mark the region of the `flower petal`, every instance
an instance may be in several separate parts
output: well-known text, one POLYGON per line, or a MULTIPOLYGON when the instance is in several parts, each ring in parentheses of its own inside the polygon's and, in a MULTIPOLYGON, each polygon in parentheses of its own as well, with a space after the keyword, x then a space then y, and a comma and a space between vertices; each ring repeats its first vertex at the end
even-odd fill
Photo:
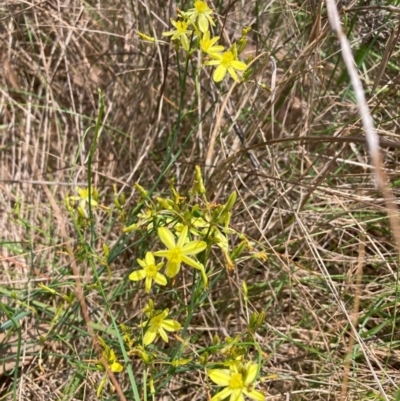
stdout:
POLYGON ((230 397, 230 401, 244 401, 244 397, 242 393, 242 389, 234 389, 230 397))
POLYGON ((137 260, 138 264, 143 268, 145 269, 147 266, 146 262, 144 260, 138 259, 137 260))
POLYGON ((186 264, 199 270, 203 270, 204 268, 204 266, 199 262, 198 262, 191 258, 185 255, 182 255, 182 261, 186 264))
POLYGON ((205 66, 216 65, 220 65, 221 61, 221 55, 218 55, 215 60, 211 60, 204 63, 205 66))
POLYGON ((211 401, 221 401, 228 397, 232 392, 232 389, 228 387, 227 387, 212 397, 211 401))
POLYGON ((183 248, 188 235, 188 227, 186 226, 185 225, 182 229, 181 233, 180 233, 176 247, 179 248, 183 248))
POLYGON ((244 384, 247 386, 254 382, 257 376, 258 370, 258 366, 257 364, 253 364, 250 362, 246 364, 246 370, 245 368, 246 374, 246 375, 244 379, 244 384))
MULTIPOLYGON (((173 234, 168 228, 164 227, 160 227, 158 230, 158 235, 160 239, 163 243, 168 249, 173 249, 176 247, 175 238, 173 234)), ((157 253, 154 254, 157 255, 157 253)))
POLYGON ((214 26, 215 26, 215 23, 213 19, 210 15, 206 15, 206 17, 211 25, 214 26))
MULTIPOLYGON (((206 43, 210 41, 210 32, 207 30, 204 34, 202 38, 201 42, 206 43)), ((213 39, 211 40, 214 40, 215 38, 218 38, 217 41, 219 38, 220 37, 216 37, 213 39)))
POLYGON ((115 373, 121 372, 123 370, 123 366, 119 363, 118 362, 114 362, 110 367, 111 371, 115 373))
POLYGON ((158 330, 159 333, 162 339, 167 343, 169 342, 168 337, 165 331, 161 326, 158 330))
POLYGON ((148 345, 152 343, 155 340, 157 333, 152 331, 148 330, 145 334, 143 338, 143 343, 144 345, 148 345))
POLYGON ((175 29, 174 31, 167 31, 162 33, 162 36, 171 36, 175 34, 176 33, 175 29))
POLYGON ((231 374, 230 370, 226 369, 212 369, 208 371, 208 375, 211 380, 216 384, 222 386, 229 386, 231 378, 231 374))
POLYGON ((155 282, 159 285, 161 285, 163 286, 167 284, 167 280, 164 275, 163 275, 160 273, 156 273, 155 277, 154 278, 155 282))
POLYGON ((237 60, 233 60, 231 63, 231 66, 235 69, 240 71, 244 71, 247 67, 247 65, 243 62, 237 60))
POLYGON ((187 36, 185 35, 187 34, 181 34, 180 37, 181 37, 181 41, 182 47, 183 47, 185 51, 189 51, 190 49, 190 44, 187 36))
POLYGON ((265 398, 264 394, 260 392, 253 389, 254 390, 249 391, 245 389, 243 389, 244 394, 245 394, 249 397, 257 401, 264 401, 265 399, 265 398))
POLYGON ((153 265, 155 264, 155 260, 153 255, 152 252, 147 252, 145 256, 145 261, 147 265, 153 265))
POLYGON ((166 330, 171 332, 180 330, 181 326, 180 323, 172 319, 165 319, 160 326, 166 330))
MULTIPOLYGON (((227 70, 228 69, 224 66, 220 64, 216 69, 214 72, 213 76, 213 80, 216 82, 218 82, 222 81, 226 74, 227 70)), ((207 63, 208 65, 212 65, 213 61, 214 60, 212 60, 207 63)), ((215 61, 217 61, 216 59, 215 61)))
POLYGON ((231 76, 236 82, 240 82, 240 81, 235 71, 232 67, 228 67, 228 71, 231 76))
MULTIPOLYGON (((220 38, 221 37, 217 36, 216 37, 209 39, 211 44, 212 47, 220 38)), ((222 45, 221 47, 223 47, 222 45)))
POLYGON ((144 270, 133 271, 129 276, 129 279, 133 281, 138 281, 144 279, 146 276, 146 271, 144 270))
POLYGON ((198 23, 200 31, 204 33, 208 31, 209 26, 209 22, 205 15, 203 14, 199 14, 198 19, 198 23))
POLYGON ((163 257, 167 257, 169 253, 169 250, 162 250, 154 252, 155 257, 156 256, 163 257))
POLYGON ((210 47, 208 51, 207 50, 207 54, 215 59, 220 60, 221 54, 224 50, 225 50, 223 46, 218 45, 216 46, 210 47))
POLYGON ((196 241, 192 241, 188 243, 181 247, 181 250, 182 254, 187 255, 194 255, 201 252, 205 249, 207 248, 207 244, 203 241, 197 240, 196 241))
MULTIPOLYGON (((179 273, 180 269, 181 263, 174 263, 168 262, 166 266, 165 273, 167 277, 172 278, 173 278, 179 273)), ((184 258, 184 255, 183 256, 184 258)))
POLYGON ((145 282, 145 290, 148 294, 150 292, 152 283, 152 278, 147 276, 145 282))

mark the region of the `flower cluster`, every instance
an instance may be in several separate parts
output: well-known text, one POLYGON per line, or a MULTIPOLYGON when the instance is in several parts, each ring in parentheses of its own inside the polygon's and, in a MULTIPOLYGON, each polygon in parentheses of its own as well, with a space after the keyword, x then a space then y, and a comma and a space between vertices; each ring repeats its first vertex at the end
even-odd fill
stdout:
MULTIPOLYGON (((208 262, 212 249, 223 254, 226 271, 234 270, 234 264, 245 249, 251 250, 251 245, 244 235, 238 233, 230 227, 231 214, 237 199, 236 191, 232 192, 224 204, 213 203, 208 200, 200 168, 196 166, 192 189, 184 196, 180 194, 174 184, 174 180, 170 180, 170 195, 166 197, 153 197, 137 183, 136 188, 145 205, 134 224, 124 228, 124 232, 135 231, 140 237, 141 233, 147 236, 157 233, 159 246, 152 250, 147 250, 143 258, 137 258, 139 268, 129 274, 131 281, 144 281, 145 291, 149 294, 154 283, 160 286, 167 285, 168 280, 177 277, 184 265, 189 266, 200 272, 204 286, 208 289, 208 276, 215 268, 208 262), (240 242, 235 249, 230 249, 231 235, 236 235, 240 242), (203 252, 201 259, 196 257, 203 252)), ((210 401, 221 401, 226 398, 232 401, 244 401, 246 396, 258 401, 264 401, 264 395, 255 389, 259 368, 257 364, 245 361, 248 357, 244 344, 253 339, 252 335, 261 324, 264 318, 263 314, 250 316, 249 326, 244 341, 239 337, 226 340, 227 345, 221 348, 219 352, 225 360, 212 362, 218 351, 210 354, 205 352, 198 356, 198 362, 206 368, 209 379, 221 387, 210 401), (215 368, 218 364, 223 366, 219 369, 215 368)), ((168 308, 156 309, 153 300, 149 299, 143 311, 144 317, 138 328, 143 330, 141 344, 136 343, 128 330, 124 328, 124 342, 129 348, 128 354, 139 356, 148 367, 153 366, 157 356, 156 347, 152 346, 159 338, 165 343, 171 341, 171 332, 182 344, 179 353, 170 363, 174 367, 189 365, 197 359, 184 351, 190 343, 186 333, 181 339, 177 333, 184 325, 173 319, 168 308)), ((208 48, 217 47, 206 28, 212 26, 210 14, 204 14, 200 23, 200 14, 194 13, 186 20, 198 25, 198 31, 206 30, 202 37, 203 45, 208 48)), ((244 301, 247 302, 248 288, 243 284, 244 301)), ((186 32, 189 27, 180 25, 176 21, 176 26, 186 32)), ((187 40, 178 37, 182 44, 187 40)), ((214 345, 219 344, 219 339, 215 339, 214 345)))
MULTIPOLYGON (((130 280, 134 281, 145 280, 145 288, 146 292, 150 292, 153 281, 159 285, 164 286, 167 284, 167 279, 160 271, 164 265, 164 262, 156 263, 155 257, 160 257, 166 259, 165 275, 169 278, 173 278, 178 275, 181 268, 182 263, 190 266, 200 271, 205 287, 208 285, 208 280, 204 265, 192 257, 208 248, 206 242, 199 240, 190 241, 188 234, 189 230, 188 226, 182 226, 177 239, 174 234, 170 229, 164 226, 158 228, 157 232, 160 240, 166 248, 155 252, 147 252, 144 259, 137 259, 138 264, 143 268, 132 272, 129 276, 130 280)), ((166 342, 168 342, 168 337, 166 331, 172 332, 180 329, 181 325, 177 321, 167 318, 170 310, 155 311, 153 302, 150 300, 144 312, 149 318, 138 327, 147 328, 143 338, 143 345, 149 345, 159 336, 166 342)), ((152 223, 147 220, 147 215, 145 214, 143 219, 152 226, 152 223)))
MULTIPOLYGON (((135 185, 148 206, 138 216, 137 222, 125 228, 125 232, 145 230, 144 232, 150 234, 157 232, 160 241, 163 245, 163 249, 152 251, 148 250, 143 259, 138 257, 137 262, 140 268, 130 273, 129 279, 136 282, 143 280, 145 284, 145 292, 150 293, 153 283, 162 286, 167 285, 168 279, 173 279, 180 273, 183 264, 189 266, 200 272, 204 288, 208 288, 208 278, 205 265, 198 260, 196 256, 209 248, 205 258, 214 244, 220 249, 225 258, 227 271, 234 269, 234 263, 230 256, 229 235, 235 232, 229 228, 231 212, 236 200, 236 192, 232 193, 225 204, 218 205, 209 203, 206 197, 200 168, 196 166, 193 188, 189 199, 180 195, 171 181, 171 198, 165 198, 157 197, 155 203, 148 195, 147 191, 139 185, 135 185), (191 204, 199 195, 203 198, 204 204, 191 204)), ((168 342, 167 331, 178 331, 181 326, 177 321, 168 318, 169 309, 155 311, 153 301, 150 300, 144 311, 147 318, 139 327, 144 328, 143 343, 144 347, 151 344, 159 337, 168 342)), ((234 255, 239 255, 241 251, 235 251, 234 255)))
MULTIPOLYGON (((153 249, 146 247, 143 253, 136 258, 137 268, 129 274, 129 279, 135 282, 143 281, 145 292, 150 293, 154 284, 163 287, 171 280, 173 284, 186 265, 197 270, 201 276, 200 283, 196 281, 191 293, 200 305, 208 294, 201 293, 202 287, 209 289, 209 276, 213 277, 210 286, 215 285, 219 265, 224 265, 228 275, 236 264, 252 257, 264 260, 267 256, 260 252, 252 252, 252 245, 243 233, 238 232, 231 227, 231 215, 238 196, 234 190, 224 203, 211 202, 208 198, 200 167, 196 166, 192 187, 184 194, 180 193, 174 184, 174 180, 170 179, 170 193, 167 197, 154 196, 138 184, 134 185, 144 206, 134 222, 123 229, 124 233, 133 232, 142 239, 141 244, 145 246, 154 242, 146 240, 154 235, 158 240, 153 249), (217 263, 210 263, 215 252, 220 255, 217 263), (251 252, 249 256, 242 256, 245 249, 251 252), (235 241, 237 247, 231 247, 235 241)), ((166 305, 156 310, 153 300, 149 298, 143 312, 143 316, 135 329, 123 324, 119 325, 126 356, 139 358, 149 373, 147 380, 151 395, 156 393, 157 371, 160 362, 169 364, 176 374, 203 366, 210 381, 221 387, 210 401, 242 401, 248 397, 257 401, 265 401, 264 395, 256 389, 256 381, 259 374, 259 366, 251 361, 252 355, 250 348, 254 341, 254 334, 263 323, 265 312, 249 314, 247 308, 249 298, 247 284, 242 282, 242 297, 248 318, 248 325, 244 333, 221 342, 216 334, 212 340, 213 346, 200 352, 195 349, 188 330, 194 307, 185 317, 185 302, 178 307, 180 316, 184 316, 184 323, 176 320, 166 305), (166 362, 164 350, 153 344, 162 339, 164 348, 174 338, 178 341, 172 348, 173 352, 170 362, 166 362), (183 370, 177 368, 185 366, 183 370)), ((127 212, 125 198, 119 194, 114 197, 114 210, 101 205, 97 190, 90 188, 76 188, 77 195, 66 197, 66 205, 76 218, 86 224, 96 217, 98 209, 116 211, 122 224, 126 223, 127 212), (96 212, 88 213, 89 208, 96 212)), ((221 51, 216 38, 211 38, 209 29, 214 26, 211 10, 207 8, 195 8, 205 2, 196 2, 194 7, 185 18, 186 26, 176 23, 176 27, 185 31, 191 30, 201 36, 201 51, 216 55, 221 51)), ((123 374, 125 367, 122 363, 121 353, 98 336, 103 358, 112 372, 123 374)), ((107 386, 113 387, 99 359, 88 361, 96 364, 96 369, 104 373, 97 389, 99 399, 107 386)), ((111 274, 108 262, 111 250, 103 243, 103 255, 96 258, 111 274)), ((179 287, 172 290, 160 291, 158 301, 173 292, 179 295, 179 287)), ((42 291, 61 297, 55 290, 42 284, 42 291)), ((62 296, 66 304, 72 302, 74 298, 62 296)), ((180 43, 190 43, 178 36, 180 43)))
MULTIPOLYGON (((210 28, 216 26, 215 22, 212 16, 213 12, 204 0, 195 0, 193 8, 185 12, 180 10, 178 20, 171 19, 171 23, 174 29, 169 31, 163 32, 163 36, 169 37, 181 45, 186 52, 190 53, 200 48, 203 55, 203 66, 216 66, 213 76, 214 82, 219 82, 223 80, 227 73, 237 82, 241 82, 236 71, 242 72, 246 70, 247 66, 244 62, 239 60, 238 55, 244 49, 246 41, 245 37, 248 32, 248 28, 242 31, 242 36, 238 42, 239 46, 235 44, 229 49, 225 49, 224 46, 217 44, 220 38, 219 36, 212 37, 210 28)), ((155 39, 139 32, 139 36, 143 39, 148 40, 155 41, 155 39)))

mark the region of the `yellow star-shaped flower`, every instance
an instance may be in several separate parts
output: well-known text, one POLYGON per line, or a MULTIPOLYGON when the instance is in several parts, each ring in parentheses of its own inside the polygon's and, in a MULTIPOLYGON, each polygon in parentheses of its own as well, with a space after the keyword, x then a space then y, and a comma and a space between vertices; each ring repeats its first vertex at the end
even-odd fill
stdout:
POLYGON ((208 6, 206 2, 201 0, 196 0, 194 4, 194 8, 190 9, 186 14, 189 18, 192 23, 197 20, 198 26, 202 33, 206 33, 209 29, 209 24, 216 26, 211 16, 212 10, 208 6))
MULTIPOLYGON (((155 256, 165 257, 168 261, 167 262, 165 273, 168 277, 173 278, 178 274, 182 263, 184 263, 201 271, 204 281, 206 279, 205 270, 203 265, 197 261, 189 257, 189 255, 194 255, 199 253, 206 249, 207 245, 204 241, 198 240, 187 242, 188 234, 188 227, 184 226, 181 231, 177 243, 174 235, 167 227, 159 227, 158 232, 159 238, 168 249, 154 252, 155 256)), ((206 280, 205 285, 208 284, 206 280)))
POLYGON ((220 386, 225 387, 224 389, 212 397, 211 401, 219 401, 223 400, 229 396, 231 401, 244 401, 244 395, 245 395, 257 401, 265 401, 265 396, 260 392, 255 390, 253 382, 256 380, 258 368, 258 364, 253 364, 250 362, 244 366, 240 364, 239 366, 234 365, 230 366, 230 369, 214 369, 209 371, 208 374, 209 378, 215 383, 220 386))
POLYGON ((210 33, 208 30, 203 36, 201 40, 200 41, 200 47, 203 53, 205 53, 209 55, 214 58, 220 58, 221 56, 221 52, 223 52, 224 51, 224 47, 220 45, 215 45, 215 43, 219 40, 218 36, 211 39, 210 37, 210 33))
POLYGON ((185 51, 189 51, 190 49, 190 44, 188 35, 192 35, 192 31, 188 29, 189 25, 189 23, 185 21, 181 20, 177 21, 171 19, 171 23, 176 29, 171 31, 163 32, 162 36, 172 36, 172 40, 180 39, 182 46, 185 50, 185 51))
POLYGON ((156 315, 149 320, 144 322, 139 325, 139 327, 144 327, 148 325, 148 328, 143 338, 143 344, 148 345, 152 343, 156 338, 159 334, 165 342, 168 342, 168 337, 166 331, 172 332, 174 331, 178 331, 181 327, 180 323, 172 319, 166 319, 170 310, 166 309, 164 311, 156 315))
POLYGON ((235 70, 239 71, 243 71, 248 67, 245 63, 240 61, 236 59, 234 54, 230 49, 218 57, 218 59, 209 61, 204 64, 207 65, 218 65, 213 75, 213 79, 215 82, 219 82, 223 80, 227 72, 228 72, 233 79, 237 82, 239 82, 239 79, 237 75, 235 70))
POLYGON ((133 281, 137 281, 145 279, 145 288, 146 292, 150 292, 151 287, 153 279, 159 285, 167 285, 167 279, 158 271, 162 268, 163 264, 162 262, 155 265, 155 260, 153 255, 151 252, 147 252, 144 260, 138 259, 136 260, 143 269, 133 272, 129 275, 129 279, 133 281))

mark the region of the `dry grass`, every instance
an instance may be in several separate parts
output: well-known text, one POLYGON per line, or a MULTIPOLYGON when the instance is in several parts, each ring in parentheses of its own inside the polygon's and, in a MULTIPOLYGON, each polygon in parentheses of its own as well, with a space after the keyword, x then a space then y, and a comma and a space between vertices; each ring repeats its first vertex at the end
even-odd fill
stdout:
MULTIPOLYGON (((182 193, 190 188, 196 163, 204 168, 209 200, 222 203, 235 188, 239 195, 232 221, 235 229, 248 235, 270 258, 265 262, 255 261, 239 263, 235 272, 213 290, 191 323, 191 341, 204 347, 216 333, 222 338, 242 332, 247 323, 239 289, 244 279, 248 284, 251 307, 267 314, 257 338, 264 354, 262 375, 275 375, 261 385, 271 400, 396 400, 400 363, 398 303, 398 253, 392 239, 382 195, 376 190, 360 120, 336 39, 330 30, 324 5, 317 0, 302 2, 214 1, 223 29, 221 36, 226 45, 237 39, 243 26, 253 26, 246 55, 257 56, 250 79, 229 92, 230 82, 218 88, 207 75, 212 69, 202 71, 200 96, 196 96, 194 76, 197 65, 189 65, 183 94, 184 59, 178 64, 174 46, 148 44, 137 37, 137 30, 161 38, 175 12, 174 2, 124 1, 74 2, 44 1, 9 1, 0 5, 1 68, 0 225, 2 229, 0 290, 2 306, 0 358, 7 352, 7 369, 18 359, 20 369, 9 375, 0 367, 0 400, 92 400, 101 374, 84 368, 79 361, 96 358, 77 302, 54 324, 57 303, 38 289, 40 281, 63 293, 75 292, 74 277, 52 199, 56 200, 78 263, 91 318, 99 327, 110 325, 110 313, 119 323, 138 321, 144 293, 125 279, 146 244, 134 236, 113 262, 107 310, 93 283, 91 265, 79 259, 82 244, 65 208, 63 199, 75 192, 75 185, 87 186, 88 163, 99 106, 99 88, 105 96, 105 110, 99 141, 92 159, 92 182, 100 192, 101 203, 112 204, 115 190, 127 196, 127 210, 133 210, 139 200, 133 183, 149 188, 158 180, 155 192, 165 196, 171 176, 182 193), (270 57, 276 61, 276 86, 271 83, 274 73, 270 57), (21 349, 16 348, 16 331, 21 335, 21 349), (46 342, 37 335, 47 329, 46 342), (177 159, 165 166, 165 161, 177 154, 177 159)), ((348 34, 381 142, 385 171, 392 183, 393 193, 398 194, 400 56, 398 19, 392 9, 370 9, 361 1, 345 2, 340 15, 349 21, 343 30, 348 34)), ((209 388, 201 371, 174 377, 156 399, 206 399, 209 388)), ((95 247, 100 254, 102 243, 120 244, 121 223, 104 213, 97 216, 95 247)), ((120 379, 128 399, 133 399, 127 379, 120 379)), ((140 383, 140 362, 131 361, 140 383)), ((189 300, 188 282, 183 281, 184 295, 189 300)), ((187 2, 179 1, 177 7, 187 9, 187 2)))

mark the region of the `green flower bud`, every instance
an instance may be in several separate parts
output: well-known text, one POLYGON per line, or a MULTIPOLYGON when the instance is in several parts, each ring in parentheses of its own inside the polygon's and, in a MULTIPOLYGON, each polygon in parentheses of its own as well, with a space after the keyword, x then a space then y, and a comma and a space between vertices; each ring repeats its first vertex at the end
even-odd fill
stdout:
POLYGON ((202 195, 206 193, 206 189, 204 186, 203 180, 200 167, 196 165, 195 170, 195 178, 194 189, 197 193, 202 195))
POLYGON ((159 197, 156 198, 156 199, 159 204, 165 209, 168 210, 172 210, 173 208, 174 203, 170 199, 166 199, 159 197))
POLYGON ((124 206, 126 202, 126 198, 125 194, 122 193, 119 197, 119 203, 122 205, 120 206, 124 206))
POLYGON ((148 193, 140 184, 136 183, 134 185, 135 187, 140 193, 142 197, 143 198, 147 198, 148 194, 148 193))
POLYGON ((237 45, 237 52, 239 55, 243 52, 247 45, 248 41, 246 37, 242 37, 238 40, 237 45))
POLYGON ((126 233, 131 232, 137 229, 138 228, 138 224, 135 223, 129 226, 124 227, 122 230, 125 234, 126 233))
POLYGON ((249 322, 249 329, 250 331, 254 331, 255 330, 257 326, 258 314, 257 312, 253 312, 250 317, 249 322))
POLYGON ((206 352, 205 352, 200 356, 199 361, 201 365, 206 366, 208 362, 209 356, 210 355, 206 352))
POLYGON ((103 247, 102 245, 104 255, 107 257, 109 256, 109 249, 107 245, 108 244, 103 244, 103 247))
POLYGON ((220 339, 218 335, 216 333, 213 337, 212 341, 212 345, 215 346, 220 344, 220 339))
POLYGON ((248 289, 247 285, 245 281, 242 282, 242 287, 244 298, 247 302, 248 296, 248 289))
POLYGON ((263 311, 259 313, 257 321, 257 328, 259 328, 263 323, 265 319, 266 314, 265 313, 264 311, 263 311))
POLYGON ((234 261, 242 254, 246 247, 247 243, 248 242, 243 241, 232 251, 231 255, 231 259, 234 261))
POLYGON ((231 211, 237 199, 237 195, 236 191, 233 191, 230 195, 225 206, 225 211, 231 211))

